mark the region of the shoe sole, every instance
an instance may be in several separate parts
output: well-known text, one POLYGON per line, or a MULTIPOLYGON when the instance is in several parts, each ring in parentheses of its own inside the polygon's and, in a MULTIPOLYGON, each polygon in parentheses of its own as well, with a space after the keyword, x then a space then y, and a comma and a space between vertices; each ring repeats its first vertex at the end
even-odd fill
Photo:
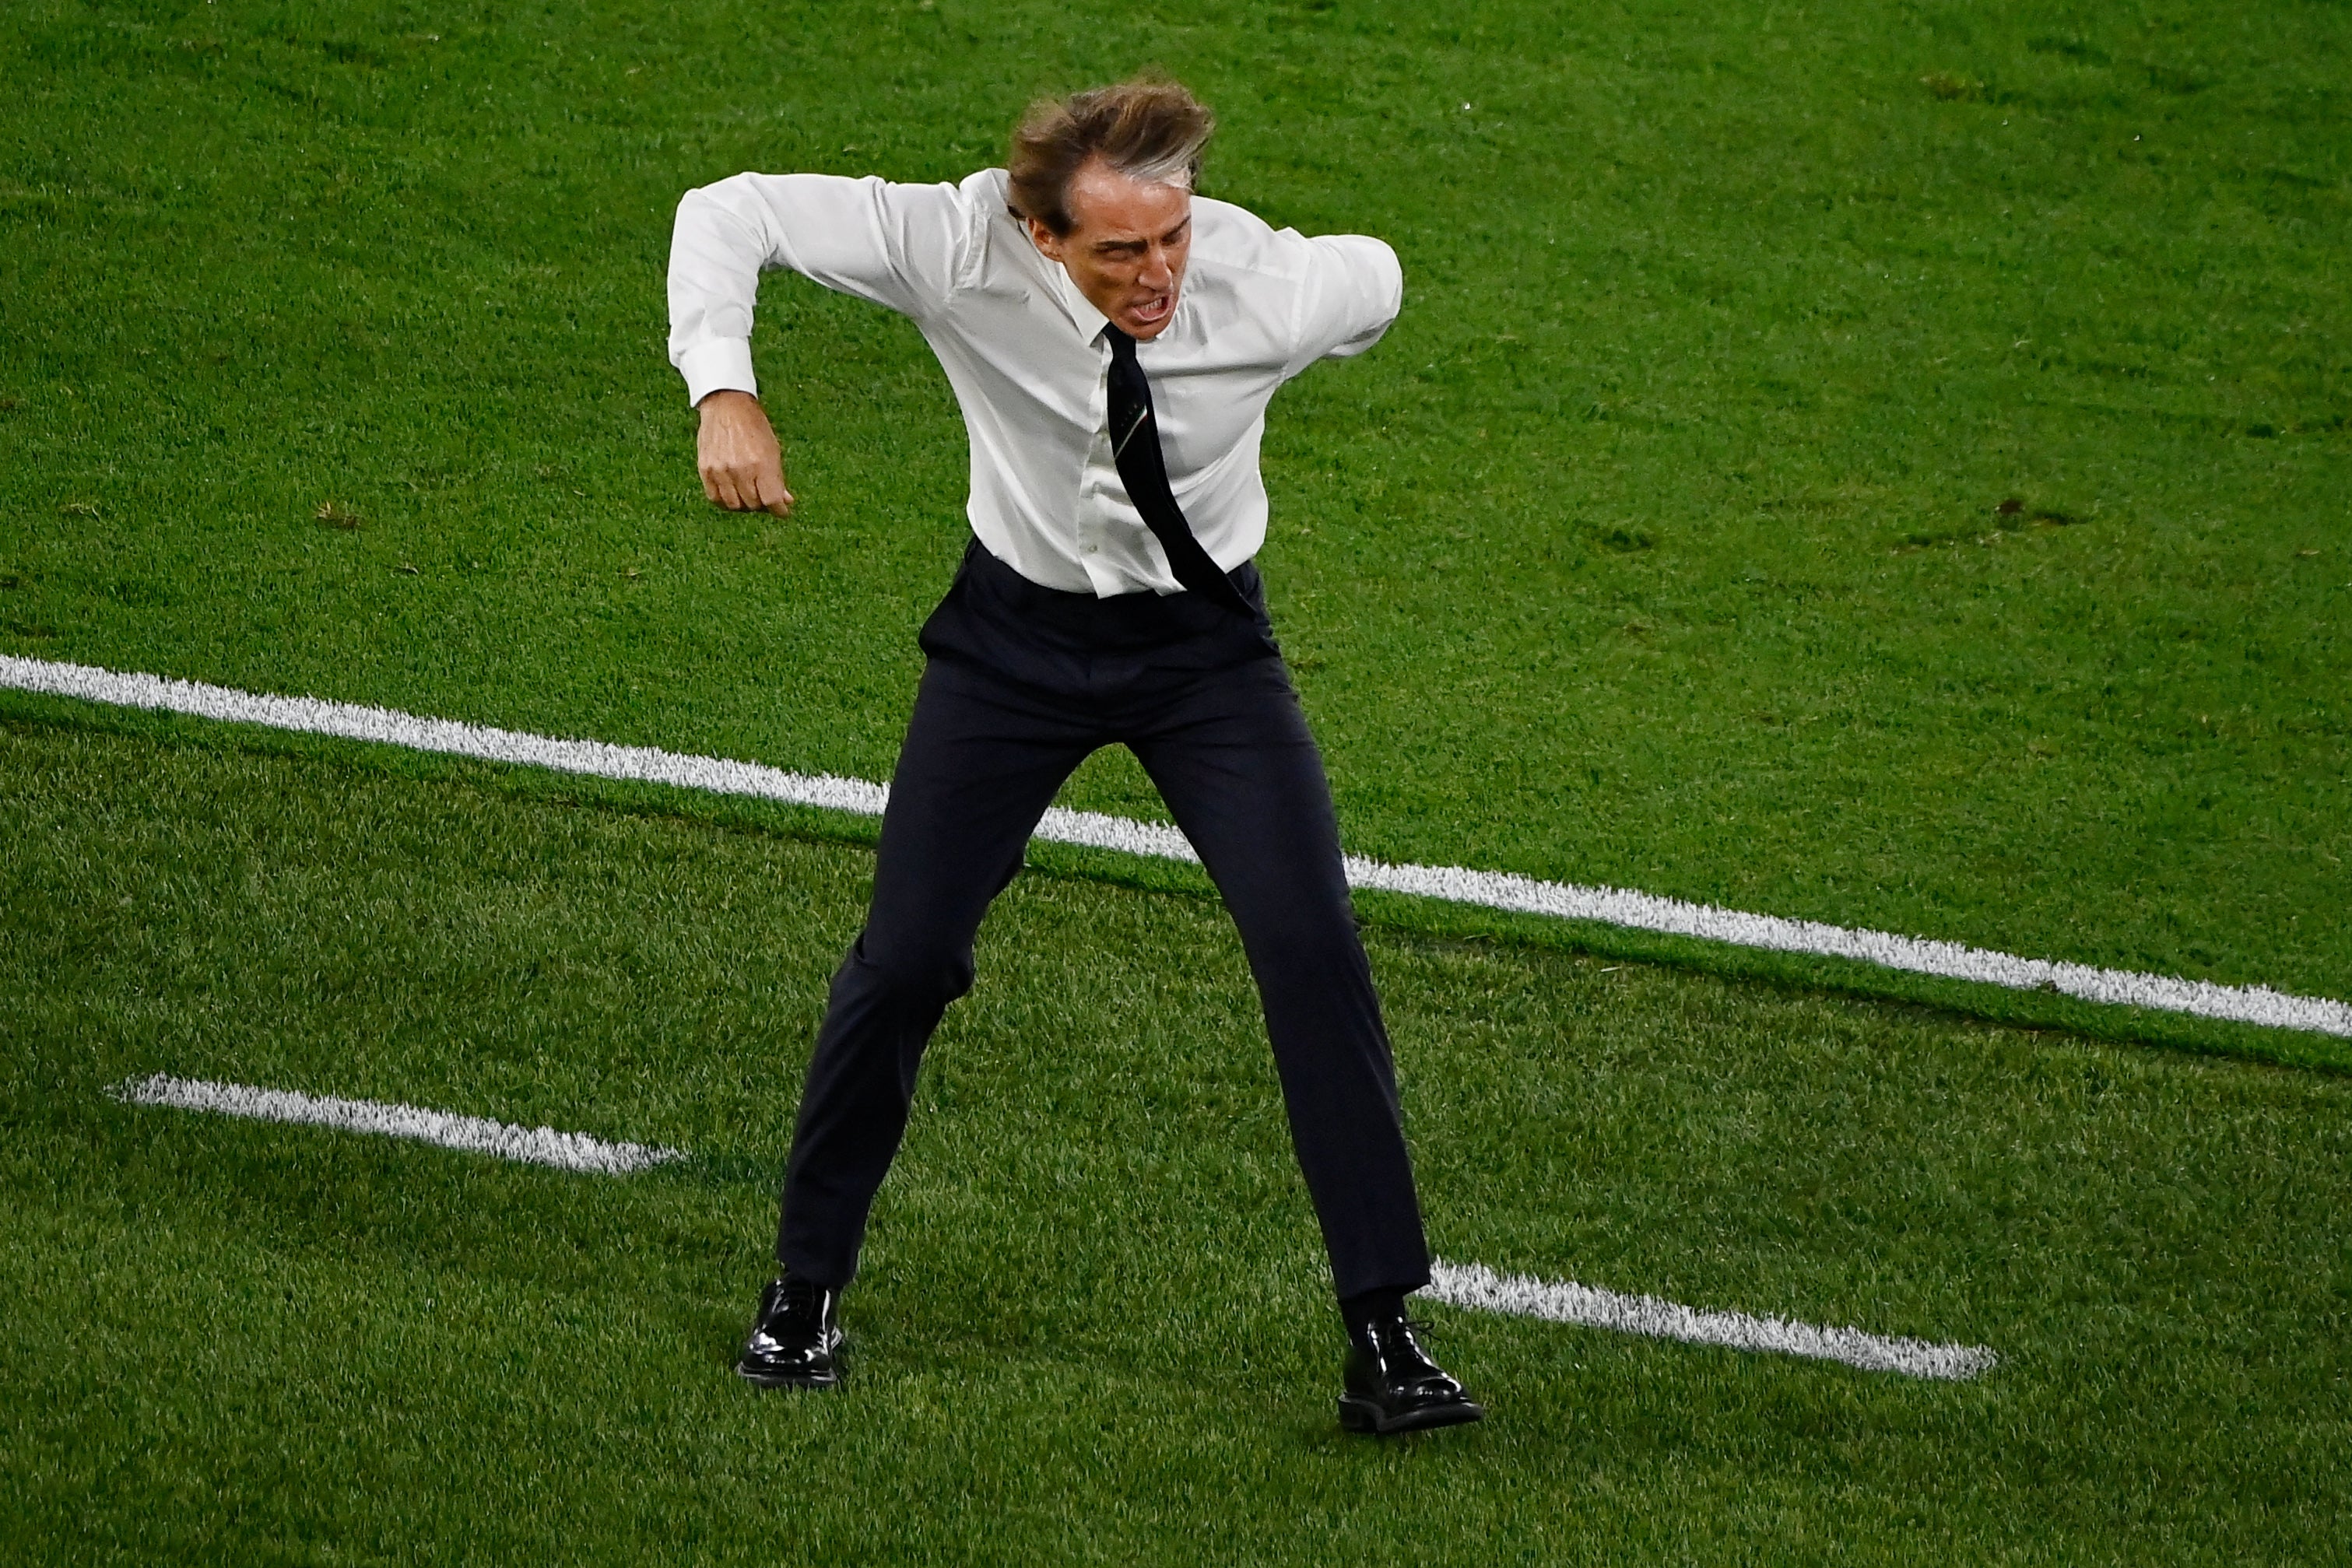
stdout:
POLYGON ((794 1389, 824 1390, 837 1387, 841 1381, 840 1374, 818 1377, 776 1374, 756 1369, 739 1362, 734 1370, 740 1378, 755 1386, 766 1389, 794 1389))
POLYGON ((1339 1402, 1339 1425, 1347 1431, 1380 1436, 1440 1428, 1472 1423, 1484 1419, 1485 1408, 1470 1401, 1421 1408, 1385 1417, 1370 1401, 1344 1396, 1339 1402))

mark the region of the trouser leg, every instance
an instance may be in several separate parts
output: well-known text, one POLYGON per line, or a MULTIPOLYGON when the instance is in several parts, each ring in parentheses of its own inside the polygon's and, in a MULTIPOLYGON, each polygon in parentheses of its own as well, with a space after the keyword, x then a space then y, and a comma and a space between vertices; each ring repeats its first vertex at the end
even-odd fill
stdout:
POLYGON ((972 941, 987 906, 1018 872, 1027 841, 1055 791, 1091 747, 1083 737, 1032 708, 1002 685, 963 666, 933 660, 923 677, 885 811, 868 921, 833 979, 828 1006, 806 1076, 783 1187, 777 1256, 786 1271, 838 1289, 853 1278, 870 1206, 902 1139, 922 1051, 947 1006, 972 984, 972 941))
POLYGON ((1150 732, 1129 741, 1205 863, 1237 924, 1260 993, 1298 1160, 1319 1218, 1340 1298, 1384 1289, 1410 1291, 1428 1283, 1428 1254, 1402 1123, 1390 1045, 1346 885, 1335 816, 1320 759, 1283 664, 1271 657, 1208 675, 1150 732))

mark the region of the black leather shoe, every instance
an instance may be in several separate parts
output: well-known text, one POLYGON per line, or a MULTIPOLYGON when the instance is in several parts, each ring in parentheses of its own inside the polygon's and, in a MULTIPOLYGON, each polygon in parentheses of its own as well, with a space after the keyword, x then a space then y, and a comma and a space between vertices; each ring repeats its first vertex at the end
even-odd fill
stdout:
POLYGON ((1345 1370, 1345 1390, 1339 1403, 1339 1421, 1346 1430, 1382 1435, 1454 1426, 1481 1420, 1486 1411, 1468 1397, 1461 1384, 1431 1360, 1414 1338, 1414 1331, 1426 1326, 1401 1315, 1373 1320, 1352 1338, 1345 1370))
POLYGON ((782 1388, 828 1388, 836 1385, 842 1378, 843 1336, 836 1321, 840 1291, 786 1276, 772 1281, 763 1291, 760 1312, 736 1368, 738 1375, 758 1386, 782 1388))

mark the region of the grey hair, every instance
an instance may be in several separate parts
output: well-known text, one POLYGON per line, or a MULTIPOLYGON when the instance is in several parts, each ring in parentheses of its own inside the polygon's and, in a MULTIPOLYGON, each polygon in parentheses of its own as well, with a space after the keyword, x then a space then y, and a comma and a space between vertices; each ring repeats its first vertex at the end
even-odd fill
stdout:
POLYGON ((1009 204, 1015 216, 1036 219, 1056 235, 1066 235, 1074 225, 1066 203, 1070 179, 1090 160, 1099 158, 1112 169, 1141 182, 1194 189, 1203 152, 1215 128, 1213 114, 1179 83, 1146 78, 1034 103, 1013 133, 1009 161, 1009 204))

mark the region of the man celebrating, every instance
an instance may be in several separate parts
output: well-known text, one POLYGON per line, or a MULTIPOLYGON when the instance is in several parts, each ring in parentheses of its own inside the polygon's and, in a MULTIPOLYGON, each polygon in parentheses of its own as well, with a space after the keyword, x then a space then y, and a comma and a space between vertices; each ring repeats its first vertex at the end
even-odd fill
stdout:
POLYGON ((791 510, 778 444, 758 401, 748 345, 759 272, 779 267, 911 317, 947 371, 970 434, 971 540, 952 587, 919 634, 928 659, 883 819, 869 918, 835 976, 805 1083, 783 1187, 778 1266, 737 1371, 761 1386, 829 1387, 841 1378, 838 1297, 853 1277, 870 1206, 903 1135, 921 1052, 948 1004, 972 984, 972 941, 986 907, 1018 871, 1031 833, 1063 781, 1093 749, 1124 743, 1150 775, 1236 920, 1260 993, 1298 1158, 1317 1209, 1350 1345, 1339 1414, 1349 1429, 1386 1433, 1475 1421, 1484 1412, 1418 1345, 1403 1299, 1431 1278, 1386 1034, 1349 904, 1328 786, 1268 621, 1255 556, 1268 516, 1257 456, 1266 402, 1316 360, 1368 350, 1400 310, 1402 275, 1391 249, 1373 238, 1278 233, 1243 209, 1192 194, 1212 117, 1181 86, 1141 80, 1034 106, 1014 134, 1009 166, 934 187, 815 175, 740 175, 688 193, 677 212, 669 278, 670 353, 699 413, 698 466, 709 499, 730 509, 791 510))

